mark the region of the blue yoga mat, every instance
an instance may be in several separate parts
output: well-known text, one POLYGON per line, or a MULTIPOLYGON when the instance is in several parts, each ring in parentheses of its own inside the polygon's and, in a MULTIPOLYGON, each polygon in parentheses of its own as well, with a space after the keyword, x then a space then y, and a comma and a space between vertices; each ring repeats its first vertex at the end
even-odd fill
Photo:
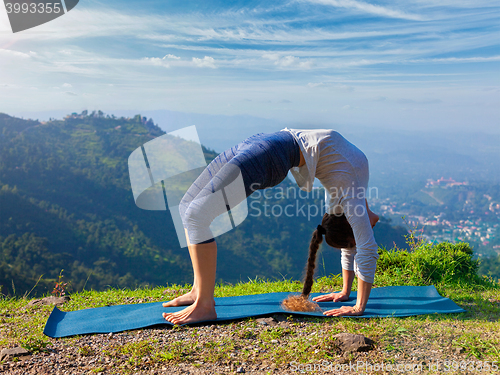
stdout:
MULTIPOLYGON (((87 309, 70 312, 64 312, 55 307, 52 312, 45 326, 44 334, 50 337, 62 337, 85 334, 118 332, 160 325, 173 325, 162 318, 162 312, 176 312, 186 307, 176 307, 164 308, 161 302, 140 304, 118 305, 87 309)), ((391 286, 372 289, 364 314, 358 318, 383 317, 402 317, 415 315, 441 313, 457 313, 466 311, 449 299, 440 296, 434 286, 391 286)), ((250 317, 265 316, 277 313, 281 313, 305 316, 328 317, 319 312, 293 312, 282 309, 280 305, 287 296, 299 293, 274 293, 215 298, 217 318, 214 322, 220 322, 250 317)), ((344 305, 354 306, 356 302, 356 292, 352 292, 348 302, 323 302, 318 304, 324 311, 336 308, 344 305)), ((325 293, 312 293, 312 297, 325 293)))

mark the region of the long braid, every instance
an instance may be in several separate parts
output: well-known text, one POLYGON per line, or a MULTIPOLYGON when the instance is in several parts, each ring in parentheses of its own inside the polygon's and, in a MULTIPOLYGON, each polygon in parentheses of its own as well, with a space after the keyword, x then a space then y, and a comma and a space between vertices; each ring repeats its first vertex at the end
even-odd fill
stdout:
POLYGON ((305 278, 302 292, 302 296, 307 298, 311 292, 312 286, 314 282, 314 275, 316 264, 316 260, 317 254, 319 247, 323 240, 323 235, 327 231, 320 225, 318 225, 317 229, 314 231, 310 242, 308 259, 306 267, 306 274, 305 278))
POLYGON ((286 310, 295 311, 321 311, 318 304, 308 299, 314 280, 314 274, 316 262, 316 257, 319 246, 323 240, 323 235, 327 231, 320 225, 318 225, 316 230, 314 231, 310 242, 308 259, 306 269, 306 274, 302 294, 290 296, 282 302, 282 308, 286 310))
POLYGON ((282 308, 286 310, 295 311, 322 311, 317 303, 308 299, 314 282, 314 274, 318 249, 323 240, 324 234, 326 243, 332 247, 339 248, 350 248, 355 246, 355 241, 353 231, 344 214, 340 216, 325 213, 322 220, 322 224, 318 225, 311 238, 309 249, 308 259, 306 267, 306 274, 301 295, 291 295, 282 302, 282 308), (327 233, 325 228, 329 229, 327 233))

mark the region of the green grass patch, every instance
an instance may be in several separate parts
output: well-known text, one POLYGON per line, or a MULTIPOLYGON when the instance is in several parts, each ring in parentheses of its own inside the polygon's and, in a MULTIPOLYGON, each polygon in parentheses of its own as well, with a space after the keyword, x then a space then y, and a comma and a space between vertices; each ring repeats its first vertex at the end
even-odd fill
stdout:
POLYGON ((396 285, 432 285, 487 286, 491 286, 495 284, 478 276, 479 261, 473 259, 473 253, 469 243, 460 243, 454 244, 445 242, 434 245, 430 244, 422 244, 412 251, 404 250, 380 250, 377 265, 377 284, 396 285))
MULTIPOLYGON (((116 346, 112 341, 103 353, 114 362, 123 357, 122 363, 116 363, 116 373, 134 373, 134 369, 157 364, 168 366, 183 363, 239 364, 257 359, 281 366, 292 362, 311 363, 327 360, 355 359, 354 355, 341 358, 333 336, 341 332, 360 333, 373 339, 380 354, 372 360, 391 361, 398 355, 403 356, 408 345, 421 345, 422 350, 449 351, 460 350, 469 360, 484 361, 500 361, 500 290, 500 284, 493 279, 477 276, 478 262, 473 259, 470 245, 445 243, 434 245, 420 243, 409 251, 388 251, 381 248, 375 280, 375 287, 395 285, 435 285, 441 295, 450 298, 467 311, 459 314, 437 314, 398 318, 351 319, 340 318, 288 317, 285 326, 261 326, 253 318, 227 323, 231 328, 231 335, 207 340, 206 332, 198 327, 172 327, 170 331, 186 333, 182 341, 171 340, 161 341, 143 339, 116 346)), ((53 307, 37 305, 28 307, 29 299, 0 297, 0 349, 19 345, 34 353, 48 349, 56 340, 45 337, 42 332, 46 321, 53 307)), ((92 290, 71 294, 71 300, 61 308, 66 311, 120 304, 157 302, 169 300, 190 290, 191 286, 174 284, 161 287, 146 287, 134 289, 110 289, 98 292, 92 290)), ((225 283, 217 285, 215 291, 216 297, 234 296, 275 292, 300 292, 303 283, 293 280, 268 280, 256 278, 233 285, 225 283)), ((311 292, 324 292, 342 289, 342 279, 338 274, 316 279, 311 292)), ((75 354, 86 358, 100 354, 83 342, 75 354)), ((79 337, 57 339, 65 345, 74 346, 79 337)), ((94 371, 100 372, 105 367, 97 367, 94 371)))

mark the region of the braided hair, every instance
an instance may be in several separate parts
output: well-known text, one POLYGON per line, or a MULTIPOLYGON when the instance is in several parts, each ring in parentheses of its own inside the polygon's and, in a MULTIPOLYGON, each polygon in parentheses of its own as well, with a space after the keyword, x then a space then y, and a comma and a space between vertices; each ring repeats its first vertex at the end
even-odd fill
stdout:
POLYGON ((315 270, 317 253, 320 245, 323 240, 323 235, 326 234, 326 229, 320 224, 313 233, 312 237, 310 242, 309 249, 308 259, 306 265, 306 273, 302 293, 303 296, 307 298, 309 296, 314 280, 314 274, 315 270))
POLYGON ((290 296, 282 302, 282 306, 285 310, 298 311, 320 311, 319 304, 308 300, 314 281, 314 275, 317 253, 324 236, 328 245, 337 248, 350 248, 355 246, 354 235, 352 229, 345 216, 346 215, 324 214, 322 222, 314 231, 310 242, 308 258, 306 266, 306 272, 303 288, 301 295, 294 295, 290 296))
POLYGON ((340 215, 330 214, 325 213, 323 217, 322 222, 314 231, 309 246, 309 253, 306 267, 305 278, 302 292, 302 296, 306 298, 309 296, 314 282, 314 276, 317 254, 319 247, 323 240, 323 234, 328 245, 337 248, 352 248, 355 244, 353 231, 344 214, 340 215))

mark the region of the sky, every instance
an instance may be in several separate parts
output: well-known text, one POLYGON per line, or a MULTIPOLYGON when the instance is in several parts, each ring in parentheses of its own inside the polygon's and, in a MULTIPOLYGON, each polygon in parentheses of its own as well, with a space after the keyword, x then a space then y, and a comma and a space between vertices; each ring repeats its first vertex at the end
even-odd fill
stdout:
POLYGON ((13 34, 10 28, 4 3, 0 2, 0 112, 16 115, 56 110, 67 113, 101 109, 107 114, 123 110, 146 111, 161 110, 221 116, 250 116, 283 122, 298 127, 366 127, 374 129, 400 129, 436 131, 479 131, 500 134, 500 3, 496 0, 425 0, 385 1, 331 0, 222 1, 206 0, 114 1, 81 0, 75 8, 63 16, 43 25, 13 34))

